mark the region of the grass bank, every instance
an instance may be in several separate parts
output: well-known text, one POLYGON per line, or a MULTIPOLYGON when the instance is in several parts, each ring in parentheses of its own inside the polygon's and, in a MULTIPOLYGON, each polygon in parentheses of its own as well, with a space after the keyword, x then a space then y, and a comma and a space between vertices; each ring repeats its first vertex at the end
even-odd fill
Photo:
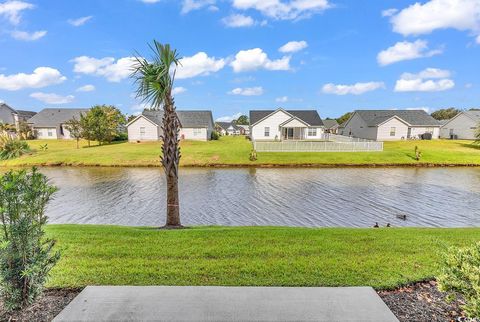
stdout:
MULTIPOLYGON (((185 141, 181 143, 182 154, 181 165, 186 166, 349 166, 362 166, 377 165, 381 166, 448 165, 480 165, 480 146, 473 145, 471 141, 456 141, 444 140, 422 141, 407 141, 385 142, 383 152, 333 153, 259 153, 257 162, 249 162, 249 154, 252 147, 251 142, 242 137, 223 137, 219 140, 206 142, 185 141), (420 162, 414 160, 414 151, 416 145, 422 152, 422 158, 420 162)), ((55 140, 36 140, 28 142, 36 152, 13 160, 0 162, 0 166, 45 166, 58 165, 81 166, 159 166, 160 143, 156 142, 144 143, 132 143, 122 142, 109 145, 88 147, 86 142, 81 142, 81 149, 76 149, 75 141, 55 140), (45 144, 49 147, 46 151, 41 150, 40 146, 45 144)))
POLYGON ((143 228, 108 226, 52 225, 47 227, 48 235, 58 240, 58 246, 63 252, 61 262, 53 269, 48 287, 80 287, 88 285, 191 285, 274 286, 347 286, 370 285, 378 289, 391 288, 411 282, 432 278, 437 274, 439 255, 446 245, 466 245, 480 239, 480 229, 422 229, 410 228, 350 229, 336 228, 330 229, 255 227, 199 227, 182 230, 161 231, 150 228, 143 228))

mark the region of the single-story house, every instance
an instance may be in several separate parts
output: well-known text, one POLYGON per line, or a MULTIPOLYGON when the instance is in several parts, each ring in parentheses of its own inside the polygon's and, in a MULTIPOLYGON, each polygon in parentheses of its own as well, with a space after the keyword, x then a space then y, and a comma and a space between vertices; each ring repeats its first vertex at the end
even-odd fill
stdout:
POLYGON ((87 113, 90 109, 76 108, 46 108, 41 111, 29 119, 27 122, 32 128, 37 139, 72 139, 69 132, 65 127, 65 123, 74 118, 79 120, 81 115, 87 113))
POLYGON ((252 140, 264 141, 275 140, 319 140, 323 138, 324 130, 324 125, 317 111, 315 110, 285 110, 281 108, 275 110, 254 110, 250 111, 250 135, 252 140))
POLYGON ((0 120, 3 124, 7 124, 12 125, 18 130, 21 122, 25 122, 37 113, 32 111, 18 110, 14 109, 5 103, 0 103, 0 120))
POLYGON ((325 133, 337 134, 338 133, 339 125, 337 121, 333 119, 325 119, 323 121, 325 128, 325 133))
POLYGON ((244 125, 238 124, 236 125, 240 130, 241 135, 247 135, 247 137, 250 133, 250 126, 248 125, 244 125))
MULTIPOLYGON (((211 139, 212 132, 214 131, 214 123, 211 111, 203 110, 204 111, 186 110, 178 110, 176 111, 180 124, 179 138, 183 140, 195 140, 206 141, 211 139)), ((147 141, 156 141, 161 140, 162 132, 161 126, 162 126, 163 110, 144 110, 141 115, 138 116, 131 121, 127 125, 128 138, 130 142, 147 141)))
POLYGON ((356 110, 345 124, 340 134, 360 138, 380 141, 391 140, 414 139, 419 139, 425 134, 431 135, 432 139, 439 139, 440 123, 435 119, 423 110, 356 110))
POLYGON ((241 135, 243 131, 242 128, 232 122, 216 122, 215 125, 216 128, 219 133, 224 136, 225 135, 241 135))
POLYGON ((476 139, 475 134, 479 127, 480 121, 480 110, 471 110, 469 111, 463 111, 458 114, 454 117, 448 120, 444 121, 441 127, 440 132, 440 137, 448 139, 461 139, 472 140, 476 139))

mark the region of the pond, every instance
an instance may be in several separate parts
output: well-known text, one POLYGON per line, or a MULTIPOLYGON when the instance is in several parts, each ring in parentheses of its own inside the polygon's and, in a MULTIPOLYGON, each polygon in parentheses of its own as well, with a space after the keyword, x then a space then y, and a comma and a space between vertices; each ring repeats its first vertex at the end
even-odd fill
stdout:
MULTIPOLYGON (((321 169, 274 169, 252 168, 224 169, 182 168, 180 178, 182 224, 189 225, 257 225, 323 227, 371 227, 376 221, 380 225, 438 227, 455 227, 480 226, 480 168, 377 168, 321 169)), ((107 224, 137 226, 159 226, 165 223, 165 182, 162 168, 41 168, 42 172, 60 189, 47 208, 50 223, 107 224)))

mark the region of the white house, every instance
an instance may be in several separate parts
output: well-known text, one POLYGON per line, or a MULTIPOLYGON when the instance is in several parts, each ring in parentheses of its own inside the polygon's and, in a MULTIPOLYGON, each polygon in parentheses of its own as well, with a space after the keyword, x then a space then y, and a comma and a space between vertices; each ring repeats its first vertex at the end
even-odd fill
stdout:
POLYGON ((410 139, 420 139, 424 134, 431 135, 432 139, 439 139, 440 123, 423 110, 356 110, 345 124, 342 125, 340 134, 360 138, 380 141, 410 139))
POLYGON ((36 114, 36 112, 29 111, 19 110, 14 109, 5 103, 0 103, 0 120, 3 124, 7 124, 12 125, 18 130, 21 122, 25 122, 36 114))
POLYGON ((251 139, 255 141, 284 140, 319 140, 323 138, 324 129, 324 125, 317 111, 315 110, 285 110, 281 108, 275 110, 254 110, 250 111, 250 133, 251 139))
POLYGON ((247 135, 247 137, 250 133, 250 129, 249 125, 243 125, 237 124, 236 126, 240 129, 240 133, 243 135, 247 135))
POLYGON ((440 132, 440 138, 457 139, 461 139, 472 140, 476 139, 475 134, 478 128, 480 121, 480 110, 472 110, 470 111, 465 111, 461 112, 454 117, 449 120, 446 120, 441 127, 440 132))
POLYGON ((79 121, 81 113, 87 113, 90 109, 66 108, 46 108, 41 111, 32 117, 27 122, 34 131, 36 138, 41 139, 71 139, 70 132, 65 128, 64 124, 75 117, 79 121))
MULTIPOLYGON (((179 135, 180 139, 189 140, 195 140, 206 141, 211 139, 211 135, 214 130, 214 124, 211 111, 181 111, 177 110, 177 115, 180 122, 180 130, 179 135)), ((163 111, 155 111, 145 110, 142 114, 138 116, 130 122, 127 125, 128 138, 130 142, 151 141, 157 141, 161 139, 162 132, 161 128, 163 115, 163 111)))

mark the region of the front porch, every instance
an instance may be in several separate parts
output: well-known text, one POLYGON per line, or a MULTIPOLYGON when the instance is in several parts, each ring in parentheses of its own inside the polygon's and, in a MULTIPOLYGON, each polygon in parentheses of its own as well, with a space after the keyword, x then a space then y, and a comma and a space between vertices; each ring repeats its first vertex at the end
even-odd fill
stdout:
POLYGON ((307 128, 305 127, 282 127, 280 128, 281 138, 280 138, 282 141, 287 140, 306 140, 307 138, 307 128))

